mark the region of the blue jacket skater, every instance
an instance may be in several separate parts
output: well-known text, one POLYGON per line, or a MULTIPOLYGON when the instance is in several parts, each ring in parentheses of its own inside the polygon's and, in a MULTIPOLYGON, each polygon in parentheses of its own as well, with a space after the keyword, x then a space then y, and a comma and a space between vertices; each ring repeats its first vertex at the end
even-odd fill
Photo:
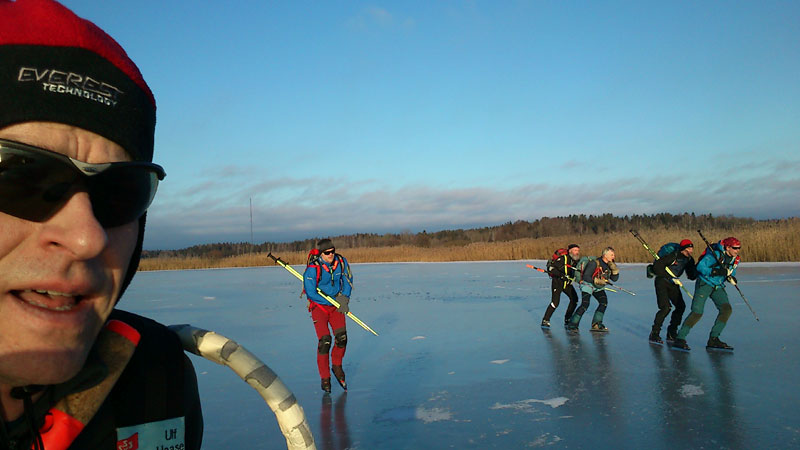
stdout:
POLYGON ((333 306, 326 300, 317 292, 317 288, 330 297, 335 298, 340 293, 348 297, 350 296, 352 289, 353 277, 347 259, 337 253, 334 256, 333 262, 329 264, 320 257, 308 265, 304 273, 304 288, 307 298, 313 302, 322 305, 333 306))

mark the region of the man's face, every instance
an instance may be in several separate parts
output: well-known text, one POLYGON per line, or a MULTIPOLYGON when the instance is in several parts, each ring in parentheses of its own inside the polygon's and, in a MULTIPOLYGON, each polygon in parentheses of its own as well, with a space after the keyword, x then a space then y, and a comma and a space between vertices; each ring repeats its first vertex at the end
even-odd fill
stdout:
POLYGON ((693 247, 686 247, 686 248, 681 251, 681 252, 685 257, 689 257, 693 252, 693 247))
POLYGON ((611 251, 608 251, 603 257, 606 263, 607 262, 613 261, 615 258, 615 253, 612 249, 611 251))
POLYGON ((335 252, 335 248, 332 248, 321 251, 321 258, 326 262, 331 265, 334 259, 335 252))
POLYGON ((580 257, 580 248, 578 247, 574 247, 568 251, 569 254, 571 258, 572 259, 577 261, 580 257))
POLYGON ((727 250, 728 255, 734 258, 739 255, 739 254, 741 247, 726 247, 726 252, 727 250))
MULTIPOLYGON (((28 221, 0 212, 0 343, 0 384, 15 386, 31 384, 52 384, 65 381, 75 375, 82 365, 99 331, 111 312, 121 288, 138 236, 138 221, 112 228, 103 228, 94 217, 87 192, 76 191, 59 211, 43 222, 28 221)), ((98 163, 131 160, 126 152, 113 142, 88 131, 60 124, 37 122, 29 122, 0 129, 0 137, 48 149, 85 162, 98 163)))

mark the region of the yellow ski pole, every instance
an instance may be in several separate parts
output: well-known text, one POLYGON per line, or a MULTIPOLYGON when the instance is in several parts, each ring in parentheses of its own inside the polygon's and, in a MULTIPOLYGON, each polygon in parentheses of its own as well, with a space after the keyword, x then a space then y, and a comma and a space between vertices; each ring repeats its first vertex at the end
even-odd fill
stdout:
MULTIPOLYGON (((278 257, 276 257, 270 253, 268 253, 268 257, 272 259, 300 280, 303 281, 303 276, 291 266, 287 264, 278 257)), ((378 333, 371 328, 349 311, 346 315, 366 330, 378 337, 378 333)), ((319 294, 334 306, 334 307, 339 308, 340 304, 317 288, 317 293, 319 294)))
MULTIPOLYGON (((630 231, 634 236, 655 259, 660 259, 657 253, 652 250, 643 239, 636 230, 632 229, 630 231)), ((676 284, 682 288, 691 299, 693 299, 693 296, 683 284, 674 274, 669 268, 670 267, 665 267, 665 269, 670 276, 675 280, 676 284)))

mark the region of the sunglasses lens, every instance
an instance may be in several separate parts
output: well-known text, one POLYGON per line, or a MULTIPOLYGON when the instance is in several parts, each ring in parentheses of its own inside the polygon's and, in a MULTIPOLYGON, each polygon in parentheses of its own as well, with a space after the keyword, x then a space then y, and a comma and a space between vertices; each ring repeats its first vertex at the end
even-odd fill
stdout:
POLYGON ((40 222, 46 220, 61 208, 76 188, 89 192, 95 217, 102 226, 109 228, 132 222, 144 214, 154 198, 159 179, 164 178, 164 173, 158 166, 146 163, 116 163, 89 176, 84 175, 66 159, 45 150, 13 146, 0 142, 0 212, 31 221, 40 222))
POLYGON ((34 153, 5 148, 0 155, 0 211, 26 220, 37 221, 45 220, 62 206, 77 177, 75 173, 67 166, 58 160, 34 153))
POLYGON ((159 179, 156 172, 144 166, 120 166, 109 169, 98 175, 89 178, 88 182, 94 215, 103 226, 109 228, 132 222, 142 216, 152 202, 155 195, 159 179))
POLYGON ((329 251, 324 251, 323 254, 325 255, 329 255, 334 253, 336 251, 334 250, 327 250, 329 251))

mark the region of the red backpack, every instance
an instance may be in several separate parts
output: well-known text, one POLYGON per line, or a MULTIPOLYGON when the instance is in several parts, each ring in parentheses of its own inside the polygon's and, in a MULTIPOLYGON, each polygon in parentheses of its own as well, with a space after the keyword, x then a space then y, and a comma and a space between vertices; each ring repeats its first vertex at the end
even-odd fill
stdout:
POLYGON ((546 264, 546 268, 548 275, 553 276, 550 272, 553 263, 560 258, 568 254, 568 250, 565 248, 558 248, 553 254, 546 264))

